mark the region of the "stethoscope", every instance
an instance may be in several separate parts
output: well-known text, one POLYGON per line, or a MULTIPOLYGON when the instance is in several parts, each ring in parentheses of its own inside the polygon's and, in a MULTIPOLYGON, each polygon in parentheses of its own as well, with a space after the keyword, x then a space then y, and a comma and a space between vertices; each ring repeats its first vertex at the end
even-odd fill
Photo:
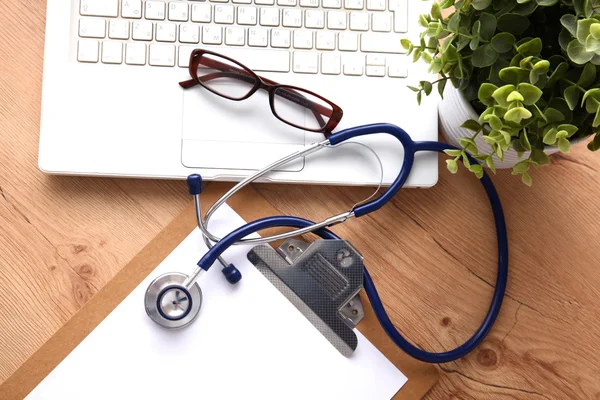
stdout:
MULTIPOLYGON (((198 175, 191 175, 188 179, 189 193, 194 196, 198 224, 209 250, 197 264, 195 271, 190 276, 177 272, 164 274, 155 279, 148 287, 145 298, 146 313, 159 325, 169 328, 179 328, 189 325, 198 315, 202 301, 202 293, 197 281, 217 260, 223 265, 222 271, 229 283, 237 283, 241 278, 241 274, 235 266, 226 263, 221 257, 224 251, 233 245, 268 243, 312 232, 324 239, 342 240, 327 228, 355 217, 360 217, 377 210, 393 198, 406 181, 414 163, 416 153, 422 151, 442 152, 456 147, 438 142, 415 142, 402 128, 389 124, 372 124, 347 129, 333 134, 328 139, 291 154, 267 166, 237 184, 212 206, 207 212, 204 221, 201 216, 200 197, 202 190, 202 178, 198 175), (387 190, 377 198, 355 206, 351 210, 331 217, 317 223, 299 217, 289 216, 272 216, 249 222, 221 238, 208 231, 208 222, 218 208, 245 186, 271 171, 296 159, 329 147, 335 146, 357 137, 381 133, 392 135, 400 141, 404 149, 404 158, 399 174, 387 190), (263 237, 251 238, 247 236, 272 227, 287 227, 296 228, 289 232, 263 237)), ((415 347, 400 334, 389 318, 369 273, 364 269, 364 288, 379 322, 392 341, 407 354, 422 361, 433 363, 443 363, 453 361, 468 354, 482 342, 491 329, 500 311, 508 279, 508 243, 506 227, 500 199, 488 175, 484 172, 481 181, 492 207, 498 243, 498 269, 495 288, 489 309, 479 328, 464 344, 450 351, 439 353, 428 352, 415 347)), ((469 156, 470 163, 478 162, 469 156)))

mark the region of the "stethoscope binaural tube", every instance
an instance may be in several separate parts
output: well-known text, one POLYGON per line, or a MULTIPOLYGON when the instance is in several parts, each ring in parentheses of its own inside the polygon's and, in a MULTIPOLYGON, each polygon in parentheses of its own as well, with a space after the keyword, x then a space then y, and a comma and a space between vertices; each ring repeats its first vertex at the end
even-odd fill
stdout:
MULTIPOLYGON (((506 226, 503 211, 499 197, 488 175, 484 172, 481 182, 489 199, 493 212, 496 230, 498 246, 498 269, 494 293, 487 313, 479 328, 464 344, 452 350, 440 353, 428 352, 418 348, 405 339, 395 327, 388 316, 373 282, 366 268, 364 272, 364 287, 378 320, 387 334, 396 345, 409 355, 421 361, 432 363, 444 363, 456 360, 467 355, 483 341, 493 326, 501 308, 508 278, 508 240, 506 226)), ((302 228, 313 225, 313 222, 302 218, 290 216, 272 216, 253 221, 235 230, 216 243, 214 247, 206 253, 198 263, 199 271, 207 271, 223 252, 242 238, 261 230, 274 227, 287 227, 302 228)), ((412 142, 411 154, 417 151, 435 151, 442 152, 447 149, 454 149, 453 146, 435 142, 416 142, 412 142)), ((328 229, 319 229, 314 233, 325 239, 341 239, 328 229)), ((360 210, 361 216, 382 206, 365 204, 366 208, 360 210)), ((409 173, 401 174, 395 183, 399 181, 399 186, 395 191, 399 190, 409 173)), ((390 201, 379 197, 378 201, 390 201)), ((470 156, 471 163, 477 163, 470 156)))

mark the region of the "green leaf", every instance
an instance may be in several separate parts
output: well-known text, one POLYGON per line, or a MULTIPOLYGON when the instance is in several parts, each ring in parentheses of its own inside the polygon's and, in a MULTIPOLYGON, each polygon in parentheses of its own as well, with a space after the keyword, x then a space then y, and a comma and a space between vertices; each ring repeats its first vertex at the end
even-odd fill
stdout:
POLYGON ((528 151, 531 151, 531 145, 528 137, 526 133, 524 132, 520 137, 520 142, 523 148, 528 151))
POLYGON ((497 87, 491 83, 483 82, 479 88, 478 93, 478 97, 479 99, 484 105, 489 106, 493 106, 494 104, 493 94, 497 87))
POLYGON ((475 174, 477 178, 481 179, 483 175, 483 167, 479 164, 472 164, 469 168, 469 170, 475 174))
POLYGON ((402 39, 401 40, 401 44, 404 49, 409 50, 412 46, 412 44, 410 40, 404 38, 402 39))
POLYGON ((505 142, 505 143, 510 144, 511 140, 511 136, 510 133, 504 130, 500 130, 500 132, 505 142))
POLYGON ((550 62, 546 60, 541 60, 534 64, 534 71, 535 71, 539 74, 548 72, 548 71, 550 67, 550 62))
POLYGON ((565 138, 561 138, 559 139, 558 140, 558 146, 561 152, 566 153, 568 153, 570 150, 570 142, 565 138))
POLYGON ((530 158, 534 161, 539 165, 545 165, 550 163, 549 157, 548 156, 544 151, 537 149, 533 149, 530 158))
POLYGON ((462 153, 462 151, 458 149, 446 149, 448 150, 444 150, 444 153, 448 154, 449 156, 456 157, 460 156, 462 153))
POLYGON ((420 81, 420 85, 421 87, 424 91, 426 95, 429 95, 431 93, 432 89, 432 85, 430 82, 426 81, 420 81))
POLYGON ((516 124, 520 124, 523 119, 528 119, 532 117, 532 113, 530 111, 523 107, 514 107, 505 114, 504 119, 508 121, 515 122, 516 124))
POLYGON ((530 166, 526 159, 517 163, 513 168, 513 174, 519 174, 524 173, 528 170, 530 166))
POLYGON ((422 96, 422 91, 419 91, 417 94, 417 100, 419 106, 421 104, 422 96))
POLYGON ((480 21, 480 30, 479 32, 481 39, 488 41, 491 40, 492 36, 493 36, 497 26, 497 21, 495 16, 491 14, 483 12, 480 16, 479 23, 480 21))
POLYGON ((488 123, 493 130, 498 130, 502 129, 503 125, 501 120, 498 116, 491 114, 485 118, 488 123))
POLYGON ((441 9, 440 4, 436 1, 434 1, 432 5, 430 15, 435 19, 442 19, 441 9))
POLYGON ((540 38, 535 38, 522 44, 517 47, 517 52, 521 54, 525 57, 530 56, 538 56, 542 49, 542 42, 540 38))
POLYGON ((467 168, 469 168, 471 164, 467 155, 464 151, 461 159, 463 163, 463 165, 467 168))
POLYGON ((526 172, 525 171, 522 175, 522 182, 528 186, 531 187, 532 185, 532 179, 530 175, 526 172))
POLYGON ((598 22, 596 19, 590 18, 585 18, 587 19, 578 20, 577 23, 577 32, 576 37, 579 42, 583 44, 586 40, 589 35, 591 35, 591 25, 598 22))
POLYGON ((563 27, 565 27, 572 36, 575 37, 577 36, 577 17, 574 15, 568 14, 566 14, 561 17, 560 21, 563 27))
POLYGON ((579 90, 576 86, 570 86, 565 89, 564 93, 564 97, 570 109, 573 110, 575 109, 579 101, 579 97, 581 92, 579 90))
POLYGON ((593 140, 590 142, 589 142, 587 146, 589 150, 594 151, 598 151, 600 148, 600 134, 596 133, 593 140))
POLYGON ((514 36, 510 33, 506 32, 501 32, 494 36, 491 41, 491 45, 493 49, 499 53, 504 53, 512 50, 514 44, 516 40, 514 36))
POLYGON ((567 51, 568 44, 570 43, 573 38, 573 37, 569 32, 569 31, 564 28, 562 28, 558 38, 559 44, 562 50, 567 51))
POLYGON ((542 6, 546 7, 555 5, 558 1, 559 0, 536 0, 537 3, 541 6, 542 6))
POLYGON ((568 64, 565 62, 561 62, 552 73, 549 79, 548 80, 547 85, 548 87, 553 86, 557 81, 563 77, 569 68, 568 64))
POLYGON ((507 101, 510 102, 518 101, 521 102, 525 99, 524 98, 519 92, 515 90, 516 91, 511 92, 507 98, 507 101))
POLYGON ((524 99, 522 100, 525 105, 532 105, 536 103, 541 98, 542 94, 542 90, 535 86, 528 83, 520 83, 517 87, 518 92, 521 94, 524 99))
POLYGON ((479 47, 474 50, 471 61, 473 66, 479 68, 489 67, 495 63, 498 58, 499 54, 489 45, 485 45, 479 47))
MULTIPOLYGON (((525 16, 529 16, 530 15, 535 11, 537 7, 537 3, 534 1, 530 1, 522 4, 518 4, 512 11, 517 14, 525 16)), ((510 6, 510 3, 506 5, 510 6)), ((502 3, 504 3, 503 0, 502 3)), ((506 11, 507 12, 511 10, 506 11)))
POLYGON ((565 118, 564 114, 554 108, 550 107, 545 110, 544 114, 549 122, 556 122, 563 121, 565 118))
POLYGON ((448 29, 452 31, 458 31, 461 17, 459 12, 454 12, 451 16, 448 22, 448 29))
POLYGON ((451 173, 456 174, 458 170, 458 166, 457 161, 453 159, 448 159, 450 160, 446 160, 447 168, 451 173))
POLYGON ((493 173, 496 173, 496 169, 493 158, 494 157, 488 156, 485 161, 488 166, 493 173))
POLYGON ((472 0, 472 5, 474 9, 479 10, 483 10, 486 8, 491 4, 492 0, 472 0))
POLYGON ((585 45, 581 43, 576 39, 573 39, 567 47, 567 53, 569 57, 574 63, 579 64, 584 64, 591 60, 594 55, 594 53, 587 52, 585 45))
POLYGON ((600 108, 596 113, 594 120, 593 119, 592 127, 598 127, 600 124, 600 108))
POLYGON ((529 71, 518 67, 508 67, 500 70, 499 75, 500 79, 508 83, 517 84, 528 79, 529 75, 529 71))
POLYGON ((600 23, 593 23, 590 27, 590 34, 596 39, 600 39, 600 23))
POLYGON ((473 26, 472 29, 471 34, 472 38, 470 41, 469 46, 471 50, 475 50, 478 47, 480 39, 480 21, 476 21, 473 26))
POLYGON ((429 22, 425 14, 420 14, 419 19, 419 25, 425 28, 428 28, 429 22))
POLYGON ((443 95, 445 87, 447 83, 447 79, 445 79, 438 82, 438 91, 440 95, 440 96, 443 100, 443 95))
POLYGON ((524 16, 512 13, 508 13, 499 17, 497 21, 497 26, 498 30, 511 33, 516 36, 520 36, 530 26, 530 22, 528 18, 524 16))
POLYGON ((562 124, 558 126, 558 130, 563 130, 567 131, 568 135, 568 137, 570 137, 575 133, 578 131, 578 127, 574 125, 570 124, 562 124))
POLYGON ((421 55, 423 60, 427 63, 431 63, 433 61, 432 57, 429 53, 425 52, 424 51, 421 55))
POLYGON ((462 147, 467 151, 468 151, 472 153, 476 153, 477 151, 477 146, 473 139, 469 138, 464 138, 464 137, 459 139, 459 142, 462 147))
POLYGON ((594 65, 590 64, 586 64, 582 71, 579 79, 577 82, 578 85, 584 88, 586 88, 593 84, 596 78, 596 68, 594 65))
POLYGON ((442 53, 443 60, 449 63, 453 64, 457 62, 460 56, 455 46, 453 45, 449 45, 445 52, 442 53))
POLYGON ((556 142, 556 136, 557 132, 558 132, 556 128, 552 128, 544 135, 543 139, 543 143, 547 145, 554 145, 556 142))
POLYGON ((508 107, 509 103, 508 103, 507 99, 510 93, 511 93, 517 88, 513 85, 509 84, 501 87, 495 90, 492 94, 492 96, 500 106, 504 107, 508 107))
POLYGON ((585 47, 586 51, 591 52, 595 52, 600 49, 600 40, 596 39, 591 35, 589 35, 586 39, 585 43, 585 47))
POLYGON ((411 90, 415 92, 419 92, 421 90, 413 86, 408 86, 407 84, 407 87, 411 90))
POLYGON ((470 130, 476 133, 482 130, 481 126, 477 121, 470 119, 466 121, 459 127, 464 128, 470 130))

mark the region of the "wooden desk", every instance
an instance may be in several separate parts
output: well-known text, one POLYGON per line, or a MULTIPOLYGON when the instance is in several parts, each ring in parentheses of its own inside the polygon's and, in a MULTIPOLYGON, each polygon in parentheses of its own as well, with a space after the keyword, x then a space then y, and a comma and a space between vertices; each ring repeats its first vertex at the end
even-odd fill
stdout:
MULTIPOLYGON (((37 154, 45 11, 44 0, 18 0, 0 2, 0 169, 0 382, 12 373, 189 202, 184 182, 56 177, 43 175, 37 168, 37 154)), ((439 366, 444 373, 440 383, 428 394, 431 399, 466 398, 596 398, 600 393, 600 364, 598 360, 600 276, 600 154, 591 154, 581 144, 568 155, 553 157, 552 166, 533 172, 534 188, 526 188, 506 171, 493 178, 504 203, 511 242, 511 270, 507 296, 497 324, 483 345, 464 360, 439 366)), ((383 210, 334 229, 361 250, 396 325, 412 340, 426 349, 441 351, 464 342, 481 321, 491 295, 495 277, 495 242, 490 210, 477 181, 467 173, 451 176, 440 163, 440 183, 431 190, 405 190, 383 210)), ((365 196, 371 189, 309 186, 259 185, 255 187, 282 213, 319 219, 348 207, 365 196)))

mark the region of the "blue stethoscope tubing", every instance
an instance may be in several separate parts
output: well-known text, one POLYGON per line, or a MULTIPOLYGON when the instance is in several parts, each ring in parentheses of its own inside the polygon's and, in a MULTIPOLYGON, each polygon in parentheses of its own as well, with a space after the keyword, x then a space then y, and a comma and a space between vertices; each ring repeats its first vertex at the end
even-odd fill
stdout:
MULTIPOLYGON (((500 311, 508 279, 508 239, 504 215, 499 196, 490 178, 485 172, 480 180, 484 188, 492 208, 496 231, 498 247, 498 265, 495 290, 488 311, 479 328, 465 343, 450 351, 438 353, 428 352, 418 348, 405 339, 394 326, 385 309, 371 277, 366 268, 364 270, 364 288, 378 320, 386 333, 399 348, 409 355, 421 361, 432 363, 444 363, 456 360, 465 356, 475 349, 486 337, 496 320, 500 311)), ((389 124, 372 124, 347 129, 331 135, 328 140, 333 146, 349 139, 370 134, 385 133, 390 134, 398 139, 404 147, 404 160, 399 175, 384 193, 378 198, 354 208, 355 217, 365 215, 378 209, 393 198, 406 181, 411 171, 416 153, 420 151, 429 151, 442 152, 448 149, 457 149, 453 146, 437 142, 414 142, 402 128, 389 124)), ((276 227, 284 227, 303 228, 314 224, 312 221, 295 216, 272 216, 250 222, 233 231, 218 242, 206 253, 198 263, 198 267, 207 271, 222 253, 240 239, 261 230, 276 227)), ((326 228, 313 232, 322 238, 341 240, 336 234, 326 228)), ((476 160, 469 156, 470 162, 474 164, 476 160)))

